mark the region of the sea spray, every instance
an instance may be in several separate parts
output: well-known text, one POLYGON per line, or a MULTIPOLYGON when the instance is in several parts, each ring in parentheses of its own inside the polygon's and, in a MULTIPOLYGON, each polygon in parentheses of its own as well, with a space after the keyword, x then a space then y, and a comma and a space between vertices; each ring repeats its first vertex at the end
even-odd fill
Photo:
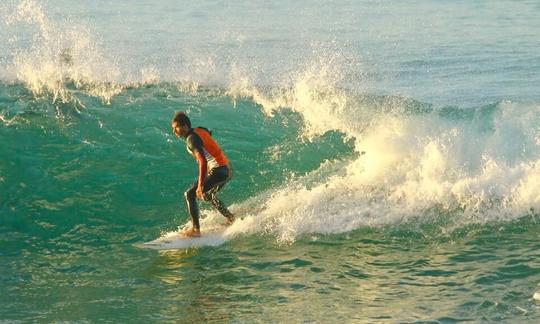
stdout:
POLYGON ((13 63, 9 68, 13 73, 8 70, 7 74, 15 74, 18 81, 23 82, 28 89, 37 96, 50 95, 53 102, 68 102, 76 99, 72 94, 75 89, 83 90, 90 95, 99 97, 106 102, 110 102, 111 97, 120 92, 122 87, 118 85, 119 72, 113 57, 108 56, 95 38, 91 29, 74 18, 57 21, 50 20, 39 3, 32 0, 23 0, 16 6, 12 15, 8 17, 4 24, 10 30, 27 30, 27 35, 12 38, 11 45, 13 55, 13 63))

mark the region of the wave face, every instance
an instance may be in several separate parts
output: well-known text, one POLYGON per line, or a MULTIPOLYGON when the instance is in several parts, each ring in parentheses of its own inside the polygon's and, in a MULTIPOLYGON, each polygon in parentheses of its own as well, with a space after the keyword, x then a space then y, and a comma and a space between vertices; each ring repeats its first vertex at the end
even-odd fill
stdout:
POLYGON ((11 102, 10 106, 2 111, 2 136, 6 139, 2 153, 4 164, 2 183, 10 194, 3 205, 6 212, 13 208, 24 215, 31 209, 60 211, 66 207, 87 209, 81 203, 103 202, 104 194, 119 210, 132 197, 138 197, 159 207, 161 201, 172 209, 180 200, 177 191, 189 185, 195 177, 194 163, 184 151, 183 142, 171 135, 169 123, 175 110, 186 110, 196 123, 213 129, 235 166, 236 179, 227 191, 233 207, 248 215, 251 223, 238 231, 271 231, 280 240, 290 241, 305 233, 339 233, 364 227, 399 223, 414 219, 428 222, 441 213, 453 219, 447 230, 472 222, 511 220, 533 213, 540 207, 540 192, 536 184, 539 179, 540 131, 536 122, 540 116, 540 104, 503 102, 476 108, 437 107, 396 96, 357 95, 335 88, 321 88, 309 82, 322 80, 306 76, 293 88, 262 91, 248 86, 226 90, 200 87, 186 93, 181 84, 162 83, 125 88, 109 101, 97 100, 87 92, 65 85, 71 99, 66 102, 52 100, 54 93, 39 99, 22 85, 2 86, 4 102, 11 102))

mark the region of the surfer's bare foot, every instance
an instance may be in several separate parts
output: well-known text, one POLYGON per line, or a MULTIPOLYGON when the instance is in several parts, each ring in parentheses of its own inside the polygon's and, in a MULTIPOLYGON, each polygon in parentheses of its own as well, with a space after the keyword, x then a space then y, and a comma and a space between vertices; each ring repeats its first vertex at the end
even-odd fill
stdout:
POLYGON ((226 217, 226 222, 225 220, 224 225, 228 226, 233 224, 235 220, 235 217, 233 216, 229 216, 231 217, 226 217))
POLYGON ((193 227, 188 229, 187 229, 181 232, 182 237, 183 236, 190 237, 199 237, 201 236, 200 229, 194 228, 193 227))

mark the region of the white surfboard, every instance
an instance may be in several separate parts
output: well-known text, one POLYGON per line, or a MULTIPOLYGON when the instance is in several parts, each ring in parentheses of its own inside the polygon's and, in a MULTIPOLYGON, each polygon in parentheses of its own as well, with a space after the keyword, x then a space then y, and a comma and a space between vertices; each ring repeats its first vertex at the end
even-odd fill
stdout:
POLYGON ((226 234, 227 227, 219 227, 211 229, 205 231, 203 230, 200 237, 186 237, 181 235, 180 232, 172 232, 168 233, 163 236, 151 241, 134 245, 137 247, 158 250, 163 250, 182 249, 206 246, 216 246, 225 242, 228 238, 226 234))

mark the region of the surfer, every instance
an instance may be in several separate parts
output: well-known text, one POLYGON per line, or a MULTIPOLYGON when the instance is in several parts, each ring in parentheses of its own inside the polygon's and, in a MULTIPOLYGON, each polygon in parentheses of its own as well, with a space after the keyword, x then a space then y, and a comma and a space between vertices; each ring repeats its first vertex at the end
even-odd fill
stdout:
POLYGON ((174 134, 185 139, 188 152, 196 158, 198 165, 198 178, 189 189, 185 191, 184 195, 192 223, 192 227, 182 232, 183 236, 200 236, 199 211, 196 198, 202 199, 208 202, 224 216, 227 218, 226 224, 231 225, 235 219, 233 215, 216 195, 219 190, 232 178, 232 170, 228 159, 212 136, 211 131, 203 127, 198 127, 192 128, 190 119, 184 112, 180 111, 175 114, 171 124, 174 134))

